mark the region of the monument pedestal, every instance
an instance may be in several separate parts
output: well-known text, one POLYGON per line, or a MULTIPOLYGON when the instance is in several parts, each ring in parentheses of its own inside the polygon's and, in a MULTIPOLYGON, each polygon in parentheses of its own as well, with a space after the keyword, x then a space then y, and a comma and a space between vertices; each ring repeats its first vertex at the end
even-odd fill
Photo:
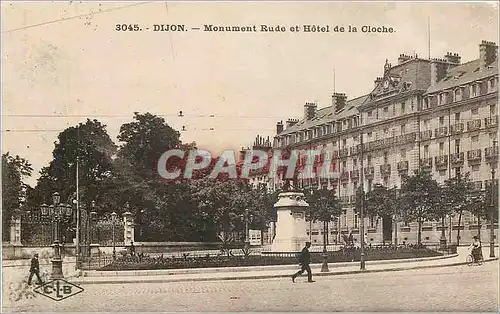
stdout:
POLYGON ((278 201, 274 206, 277 211, 277 219, 275 228, 276 234, 271 246, 270 253, 274 252, 291 253, 300 252, 301 250, 309 239, 306 232, 307 228, 307 224, 305 220, 305 214, 309 205, 306 203, 303 192, 283 192, 278 195, 278 201))

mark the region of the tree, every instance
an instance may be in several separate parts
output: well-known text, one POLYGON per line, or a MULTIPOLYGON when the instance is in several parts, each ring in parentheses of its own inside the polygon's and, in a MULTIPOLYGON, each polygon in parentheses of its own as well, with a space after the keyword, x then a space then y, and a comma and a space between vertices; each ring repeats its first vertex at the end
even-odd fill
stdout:
POLYGON ((204 218, 208 225, 212 225, 217 236, 225 248, 231 243, 235 241, 235 233, 241 232, 244 227, 244 221, 245 209, 249 208, 249 215, 258 216, 258 213, 252 205, 254 201, 251 192, 251 186, 246 182, 235 180, 219 180, 206 178, 198 180, 192 182, 191 187, 192 194, 198 205, 199 215, 204 218))
POLYGON ((478 235, 480 239, 481 219, 489 220, 492 209, 493 211, 493 221, 498 222, 498 190, 494 188, 494 193, 492 190, 491 185, 487 186, 485 190, 477 191, 474 192, 471 198, 471 202, 469 206, 469 210, 474 216, 478 217, 479 222, 478 225, 478 235), (493 207, 492 204, 492 198, 493 200, 493 207))
POLYGON ((175 182, 165 182, 157 173, 157 164, 162 154, 168 150, 175 148, 182 148, 188 150, 187 146, 182 146, 180 139, 180 133, 168 125, 164 119, 149 113, 141 114, 134 112, 134 122, 122 124, 118 138, 121 143, 114 164, 113 177, 110 184, 115 187, 113 194, 119 203, 115 204, 116 207, 122 206, 126 201, 130 204, 138 226, 138 239, 147 239, 168 236, 164 233, 168 231, 174 232, 168 224, 162 223, 167 221, 167 211, 176 209, 176 205, 169 202, 176 198, 163 196, 165 190, 174 191, 166 186, 175 182), (148 224, 148 228, 142 227, 148 224))
POLYGON ((326 252, 326 239, 328 232, 328 223, 332 221, 341 214, 342 208, 340 201, 336 196, 334 190, 328 190, 325 186, 320 189, 311 189, 307 196, 307 201, 309 205, 309 211, 306 217, 312 222, 319 221, 323 222, 324 234, 324 249, 326 252))
POLYGON ((367 216, 374 217, 390 217, 392 218, 395 231, 394 239, 394 244, 397 245, 397 224, 400 219, 401 202, 399 192, 396 187, 388 189, 388 188, 380 184, 375 184, 372 190, 366 193, 365 200, 365 212, 367 216))
MULTIPOLYGON (((443 197, 444 201, 441 207, 445 209, 442 213, 443 215, 454 213, 459 215, 458 224, 460 226, 463 212, 473 205, 474 199, 473 200, 474 192, 474 186, 467 172, 464 176, 459 172, 456 176, 445 181, 443 189, 443 197)), ((457 229, 457 246, 460 242, 460 228, 457 229)), ((444 216, 442 219, 442 227, 444 231, 444 216)))
POLYGON ((141 114, 134 112, 134 122, 127 123, 122 125, 118 137, 119 141, 123 143, 120 148, 118 153, 118 157, 126 159, 138 175, 139 174, 144 180, 153 180, 159 178, 156 170, 156 166, 162 154, 170 149, 177 148, 181 145, 180 138, 180 133, 169 126, 163 118, 154 115, 150 113, 141 114))
POLYGON ((94 199, 97 203, 101 199, 106 199, 106 192, 105 183, 111 176, 112 158, 116 151, 116 146, 107 133, 105 125, 98 121, 88 119, 86 122, 66 129, 58 135, 58 140, 53 151, 53 158, 47 167, 41 169, 40 176, 31 199, 32 204, 50 203, 50 197, 55 190, 61 194, 61 201, 65 202, 76 194, 76 171, 78 159, 80 203, 89 206, 94 199))
POLYGON ((432 177, 430 173, 419 169, 415 171, 413 175, 406 177, 403 182, 401 190, 401 198, 404 205, 404 216, 407 221, 410 220, 417 221, 418 225, 417 245, 421 245, 421 232, 422 222, 427 219, 432 219, 434 216, 434 212, 440 204, 441 196, 438 183, 432 177))
POLYGON ((12 215, 15 210, 20 208, 21 203, 26 200, 28 187, 23 181, 23 179, 30 176, 33 170, 31 164, 25 159, 17 155, 14 157, 8 153, 2 154, 2 219, 3 241, 9 241, 9 223, 12 215))

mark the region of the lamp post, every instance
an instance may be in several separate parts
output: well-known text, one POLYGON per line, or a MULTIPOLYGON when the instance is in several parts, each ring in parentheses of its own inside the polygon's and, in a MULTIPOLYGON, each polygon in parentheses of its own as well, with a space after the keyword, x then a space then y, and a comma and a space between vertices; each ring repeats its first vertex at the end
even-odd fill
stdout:
POLYGON ((360 233, 361 237, 360 258, 360 270, 365 270, 365 256, 364 233, 364 187, 363 164, 363 157, 364 159, 363 153, 364 149, 363 138, 363 130, 360 130, 360 163, 361 169, 360 178, 361 186, 360 184, 361 189, 360 208, 360 233))
POLYGON ((116 260, 116 256, 115 239, 115 229, 116 219, 117 215, 116 212, 112 212, 111 214, 112 222, 112 233, 113 251, 113 260, 116 260))
MULTIPOLYGON (((493 258, 495 257, 494 246, 494 221, 495 199, 495 180, 494 182, 495 174, 495 166, 496 160, 492 160, 491 165, 491 195, 490 199, 491 203, 490 220, 490 257, 493 258)), ((497 144, 497 140, 493 140, 493 153, 496 148, 497 144)))
POLYGON ((327 251, 326 234, 327 236, 327 223, 325 220, 323 223, 323 251, 322 258, 323 256, 323 261, 321 269, 321 272, 329 272, 328 264, 327 259, 328 258, 327 251))
POLYGON ((245 250, 248 250, 250 245, 249 240, 249 208, 245 209, 245 240, 244 247, 245 245, 245 250))
MULTIPOLYGON (((445 223, 446 215, 443 215, 443 217, 441 217, 441 230, 440 245, 440 249, 443 250, 446 248, 447 242, 445 228, 445 223)), ((449 206, 449 204, 445 204, 445 206, 449 206)))
POLYGON ((51 261, 52 267, 51 279, 60 279, 64 278, 62 270, 61 246, 60 241, 60 224, 61 220, 71 216, 72 211, 72 207, 60 203, 60 196, 58 192, 54 192, 52 196, 53 205, 48 206, 45 204, 41 204, 41 211, 43 216, 47 216, 51 218, 54 224, 54 242, 53 240, 54 255, 51 261))

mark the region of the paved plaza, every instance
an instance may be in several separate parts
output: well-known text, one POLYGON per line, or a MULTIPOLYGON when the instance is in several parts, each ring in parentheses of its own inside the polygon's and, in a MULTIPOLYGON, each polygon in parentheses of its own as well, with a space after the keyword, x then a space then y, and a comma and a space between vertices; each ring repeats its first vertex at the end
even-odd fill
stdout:
POLYGON ((286 311, 498 311, 498 262, 487 262, 481 266, 461 266, 388 272, 317 277, 315 283, 306 283, 306 277, 299 278, 294 285, 289 278, 256 280, 224 281, 111 284, 81 285, 86 290, 79 295, 57 302, 38 295, 28 299, 24 297, 18 301, 9 301, 8 296, 4 296, 4 311, 84 311, 88 312, 99 311, 113 312, 118 311, 286 311))

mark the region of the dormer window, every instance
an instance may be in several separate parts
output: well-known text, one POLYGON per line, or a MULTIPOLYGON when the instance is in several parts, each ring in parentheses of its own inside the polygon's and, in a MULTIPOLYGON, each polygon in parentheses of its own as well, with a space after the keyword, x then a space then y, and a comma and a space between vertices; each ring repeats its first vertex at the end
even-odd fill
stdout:
POLYGON ((428 96, 424 98, 423 107, 424 110, 429 108, 430 100, 430 96, 428 96))
POLYGON ((461 88, 458 88, 454 90, 454 99, 455 103, 457 101, 461 101, 462 99, 462 92, 461 88))
POLYGON ((470 86, 470 96, 471 98, 476 97, 479 95, 479 88, 478 84, 475 83, 470 86))
POLYGON ((446 94, 448 93, 444 92, 442 93, 440 93, 438 97, 438 105, 441 105, 446 104, 446 94))
POLYGON ((491 93, 496 91, 496 83, 495 78, 490 78, 492 79, 488 80, 488 93, 491 93))

